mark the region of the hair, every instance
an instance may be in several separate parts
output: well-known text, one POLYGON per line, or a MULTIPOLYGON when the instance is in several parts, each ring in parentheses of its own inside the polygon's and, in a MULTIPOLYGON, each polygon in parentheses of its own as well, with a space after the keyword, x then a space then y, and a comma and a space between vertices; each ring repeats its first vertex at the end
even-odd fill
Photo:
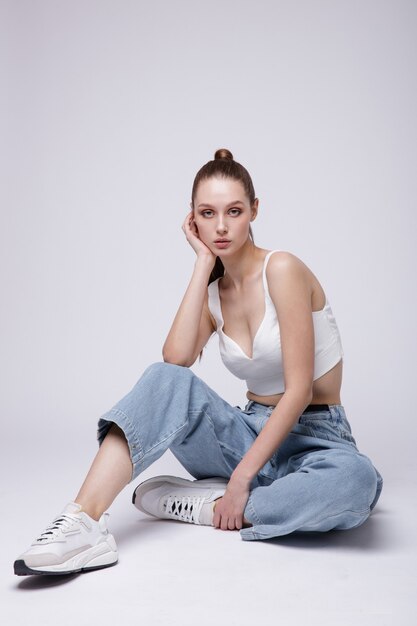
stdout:
MULTIPOLYGON (((207 162, 197 173, 193 184, 191 198, 194 207, 194 199, 200 182, 213 177, 230 178, 241 182, 252 207, 255 200, 255 192, 251 177, 249 173, 244 166, 234 160, 233 155, 227 148, 221 148, 216 150, 213 160, 207 162)), ((214 267, 209 278, 208 284, 220 277, 224 276, 224 266, 220 258, 217 255, 214 267)), ((251 226, 249 226, 249 236, 254 243, 253 233, 251 226)))
MULTIPOLYGON (((192 205, 194 208, 194 199, 200 182, 213 177, 228 178, 239 181, 243 184, 244 190, 252 207, 256 197, 254 188, 250 174, 243 165, 234 160, 233 155, 228 149, 222 148, 215 150, 214 159, 203 165, 197 173, 194 180, 191 197, 192 205)), ((208 281, 208 285, 218 278, 223 276, 225 269, 221 260, 217 255, 214 267, 208 281)), ((249 226, 249 236, 254 244, 254 239, 251 226, 249 226)), ((201 351, 199 357, 199 361, 201 361, 203 351, 201 351)))

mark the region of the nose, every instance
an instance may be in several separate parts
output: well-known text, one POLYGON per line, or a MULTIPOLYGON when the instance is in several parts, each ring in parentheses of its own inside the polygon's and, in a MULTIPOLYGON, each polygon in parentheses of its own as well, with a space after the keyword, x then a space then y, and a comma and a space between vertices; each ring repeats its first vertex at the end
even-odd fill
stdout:
POLYGON ((217 223, 216 228, 216 230, 219 234, 223 234, 227 232, 228 230, 228 229, 223 219, 220 219, 217 223))

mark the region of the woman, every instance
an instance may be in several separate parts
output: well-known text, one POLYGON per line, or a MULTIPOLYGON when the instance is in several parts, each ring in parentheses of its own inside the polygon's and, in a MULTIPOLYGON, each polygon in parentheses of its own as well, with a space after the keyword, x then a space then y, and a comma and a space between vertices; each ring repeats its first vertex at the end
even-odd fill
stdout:
POLYGON ((163 362, 149 365, 132 390, 98 421, 99 450, 77 496, 15 562, 15 574, 63 574, 115 565, 118 557, 115 540, 107 530, 106 511, 118 493, 169 448, 196 481, 163 475, 141 482, 132 494, 135 507, 151 516, 213 526, 223 530, 239 530, 243 540, 267 539, 297 531, 324 531, 357 527, 368 518, 382 490, 382 478, 369 459, 358 451, 340 397, 343 361, 343 351, 337 324, 321 284, 307 266, 291 252, 260 249, 254 243, 250 224, 257 217, 258 203, 249 173, 223 148, 197 172, 192 191, 191 210, 181 227, 196 254, 194 271, 163 348, 163 362), (222 359, 231 372, 248 383, 246 408, 231 406, 189 369, 213 333, 218 332, 222 359))

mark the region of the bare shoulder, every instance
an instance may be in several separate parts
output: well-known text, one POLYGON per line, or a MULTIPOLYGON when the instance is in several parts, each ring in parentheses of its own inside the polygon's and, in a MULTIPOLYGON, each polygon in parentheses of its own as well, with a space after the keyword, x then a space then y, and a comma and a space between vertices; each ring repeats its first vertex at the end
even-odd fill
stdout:
POLYGON ((310 273, 310 271, 306 264, 298 257, 294 254, 288 251, 278 250, 271 255, 266 268, 266 274, 269 281, 273 282, 279 278, 307 278, 310 273))
POLYGON ((266 268, 266 275, 269 293, 273 301, 278 313, 288 309, 290 315, 296 309, 300 310, 300 307, 311 310, 311 301, 312 293, 311 274, 308 268, 299 257, 288 251, 276 251, 270 258, 266 268))

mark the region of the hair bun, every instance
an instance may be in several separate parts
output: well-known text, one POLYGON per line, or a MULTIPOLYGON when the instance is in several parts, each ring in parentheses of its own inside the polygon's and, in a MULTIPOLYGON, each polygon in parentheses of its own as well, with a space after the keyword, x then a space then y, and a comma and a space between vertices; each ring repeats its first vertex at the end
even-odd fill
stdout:
POLYGON ((233 160, 233 156, 231 152, 227 149, 226 148, 222 148, 217 150, 216 151, 214 157, 215 160, 220 159, 224 159, 233 160))

